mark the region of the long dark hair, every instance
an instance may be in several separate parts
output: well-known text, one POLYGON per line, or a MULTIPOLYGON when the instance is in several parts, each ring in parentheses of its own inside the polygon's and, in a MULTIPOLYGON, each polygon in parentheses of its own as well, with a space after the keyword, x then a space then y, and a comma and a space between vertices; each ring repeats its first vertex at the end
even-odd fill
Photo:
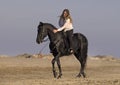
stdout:
POLYGON ((65 19, 64 20, 69 18, 71 23, 72 23, 72 19, 70 13, 71 12, 67 9, 64 9, 60 17, 61 18, 65 19), (65 18, 64 16, 64 12, 67 12, 67 16, 65 18))

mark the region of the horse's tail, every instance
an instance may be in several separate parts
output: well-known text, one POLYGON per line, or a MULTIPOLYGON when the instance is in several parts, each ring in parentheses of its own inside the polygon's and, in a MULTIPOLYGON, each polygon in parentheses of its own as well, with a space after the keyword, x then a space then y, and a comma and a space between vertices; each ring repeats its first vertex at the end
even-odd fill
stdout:
POLYGON ((79 39, 81 43, 80 44, 80 48, 81 50, 80 51, 81 57, 83 61, 84 65, 86 65, 87 58, 88 54, 87 56, 88 52, 88 41, 86 37, 82 34, 80 34, 79 36, 78 34, 78 39, 79 39))
POLYGON ((88 42, 87 37, 85 41, 83 44, 83 52, 84 50, 83 55, 85 56, 83 56, 85 59, 85 65, 87 60, 88 54, 88 42))

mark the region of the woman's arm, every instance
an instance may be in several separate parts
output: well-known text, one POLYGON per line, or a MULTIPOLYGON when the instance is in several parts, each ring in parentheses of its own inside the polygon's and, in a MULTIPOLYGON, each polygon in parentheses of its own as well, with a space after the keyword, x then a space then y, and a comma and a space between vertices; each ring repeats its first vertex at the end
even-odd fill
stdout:
POLYGON ((66 28, 68 28, 68 27, 70 23, 70 19, 67 19, 64 25, 58 29, 57 30, 57 31, 61 31, 66 28))

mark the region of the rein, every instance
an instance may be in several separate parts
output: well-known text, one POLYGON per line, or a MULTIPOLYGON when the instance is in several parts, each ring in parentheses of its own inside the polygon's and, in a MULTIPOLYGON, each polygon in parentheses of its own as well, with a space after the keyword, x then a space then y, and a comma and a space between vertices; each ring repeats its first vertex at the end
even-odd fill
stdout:
POLYGON ((50 40, 47 38, 47 39, 42 42, 48 42, 42 47, 42 48, 39 52, 40 55, 42 52, 45 48, 45 46, 46 48, 49 42, 46 41, 50 40))
POLYGON ((45 42, 49 40, 49 38, 48 38, 44 40, 42 41, 45 42))

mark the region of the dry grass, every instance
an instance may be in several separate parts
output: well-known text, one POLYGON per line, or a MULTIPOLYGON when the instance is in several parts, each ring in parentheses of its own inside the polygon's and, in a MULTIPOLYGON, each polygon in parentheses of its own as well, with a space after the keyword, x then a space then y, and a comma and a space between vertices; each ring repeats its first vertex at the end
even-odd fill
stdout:
POLYGON ((120 60, 116 59, 104 59, 88 58, 86 70, 87 76, 87 78, 76 78, 77 73, 78 75, 79 69, 79 63, 75 57, 71 56, 62 57, 60 60, 61 60, 62 69, 63 71, 63 75, 61 79, 57 79, 53 78, 51 64, 52 57, 46 56, 48 57, 38 58, 25 58, 21 56, 22 57, 11 57, 13 58, 6 57, 4 58, 0 58, 0 85, 120 85, 120 60))

